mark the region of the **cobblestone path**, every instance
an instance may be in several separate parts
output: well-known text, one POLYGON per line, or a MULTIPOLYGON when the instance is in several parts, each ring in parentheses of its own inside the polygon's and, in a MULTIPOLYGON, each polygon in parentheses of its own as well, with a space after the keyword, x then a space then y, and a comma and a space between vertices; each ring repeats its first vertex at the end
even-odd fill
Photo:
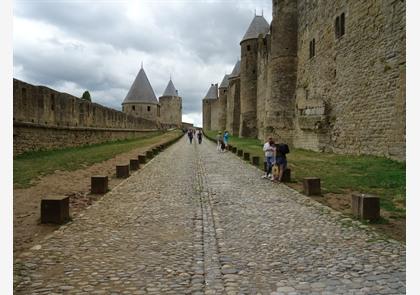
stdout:
POLYGON ((283 185, 274 184, 260 178, 261 172, 230 153, 217 153, 214 144, 206 140, 200 146, 196 143, 190 145, 184 138, 166 150, 70 223, 64 226, 15 261, 15 294, 317 294, 405 294, 405 247, 398 242, 384 240, 361 224, 315 202, 283 185))

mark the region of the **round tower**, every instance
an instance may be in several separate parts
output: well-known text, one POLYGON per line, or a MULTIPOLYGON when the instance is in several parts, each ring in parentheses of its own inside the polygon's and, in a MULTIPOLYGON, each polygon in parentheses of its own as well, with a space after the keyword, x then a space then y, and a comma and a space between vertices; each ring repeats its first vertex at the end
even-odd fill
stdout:
POLYGON ((175 87, 171 79, 170 79, 166 88, 164 92, 160 98, 159 96, 160 112, 160 121, 161 125, 165 128, 182 128, 182 98, 178 95, 178 91, 175 87))
POLYGON ((213 104, 217 101, 218 95, 218 88, 217 84, 211 84, 211 85, 207 93, 202 102, 203 118, 203 129, 206 130, 211 130, 212 122, 211 124, 212 114, 212 108, 213 104))
POLYGON ((263 16, 254 15, 255 16, 240 43, 241 49, 241 64, 240 68, 241 72, 240 87, 241 98, 240 107, 240 128, 239 133, 240 137, 252 137, 256 138, 258 134, 257 127, 257 85, 258 63, 258 37, 262 34, 264 37, 269 31, 269 25, 263 16))
POLYGON ((134 81, 129 91, 122 104, 122 111, 126 114, 156 122, 158 115, 158 102, 152 87, 142 66, 134 81))

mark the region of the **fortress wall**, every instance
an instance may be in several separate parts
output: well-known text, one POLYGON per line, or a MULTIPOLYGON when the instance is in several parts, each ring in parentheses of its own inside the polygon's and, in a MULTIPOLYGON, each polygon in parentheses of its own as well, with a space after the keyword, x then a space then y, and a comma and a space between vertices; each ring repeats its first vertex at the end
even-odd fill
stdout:
POLYGON ((226 130, 232 135, 237 136, 239 135, 240 119, 240 98, 241 94, 240 90, 240 77, 234 78, 229 78, 229 85, 227 94, 226 113, 226 130))
POLYGON ((72 146, 89 143, 97 143, 112 140, 139 137, 158 129, 156 123, 144 119, 128 116, 122 112, 80 99, 69 94, 59 92, 43 86, 36 86, 14 79, 13 113, 14 153, 16 155, 25 151, 72 146), (107 134, 103 129, 112 129, 107 134))
POLYGON ((219 88, 219 107, 218 120, 219 130, 226 130, 226 125, 227 107, 227 99, 228 89, 226 88, 219 88))
POLYGON ((257 111, 256 115, 257 127, 258 134, 257 135, 258 139, 263 140, 265 139, 265 128, 264 124, 266 113, 266 102, 271 93, 271 90, 269 86, 268 76, 269 70, 269 57, 270 39, 270 35, 266 35, 263 39, 261 36, 258 40, 258 51, 257 90, 257 102, 256 107, 257 111))
POLYGON ((297 0, 299 14, 298 21, 298 58, 296 91, 294 144, 298 147, 340 153, 380 155, 402 160, 405 158, 405 1, 384 0, 380 1, 346 0, 336 1, 308 1, 297 0), (345 32, 343 36, 336 38, 335 31, 335 18, 344 12, 345 32), (315 38, 315 56, 309 59, 309 43, 315 38))
POLYGON ((159 98, 160 108, 160 121, 163 126, 167 126, 181 128, 182 126, 182 97, 173 97, 163 96, 159 98))
POLYGON ((202 113, 203 119, 203 130, 208 131, 206 130, 211 130, 211 100, 207 99, 203 99, 202 101, 202 105, 203 115, 202 113))

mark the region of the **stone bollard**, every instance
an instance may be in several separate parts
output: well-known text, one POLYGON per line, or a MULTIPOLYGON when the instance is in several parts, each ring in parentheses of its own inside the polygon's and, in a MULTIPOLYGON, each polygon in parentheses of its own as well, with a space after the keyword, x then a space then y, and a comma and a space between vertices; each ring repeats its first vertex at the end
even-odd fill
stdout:
POLYGON ((156 155, 159 153, 159 149, 155 147, 155 148, 152 149, 153 154, 156 155))
POLYGON ((252 164, 256 166, 259 166, 259 161, 260 157, 258 156, 252 156, 252 164))
POLYGON ((354 216, 365 220, 369 220, 374 221, 380 219, 380 198, 376 196, 367 194, 352 194, 352 212, 354 216))
POLYGON ((91 193, 94 194, 105 194, 108 190, 108 176, 104 176, 98 175, 96 176, 92 176, 91 179, 91 193))
POLYGON ((249 161, 250 159, 250 153, 246 152, 243 153, 243 158, 245 161, 249 161))
MULTIPOLYGON (((229 151, 231 150, 231 145, 227 144, 229 145, 226 145, 226 150, 229 151)), ((217 144, 217 141, 216 142, 217 144)))
POLYGON ((130 159, 130 170, 134 171, 139 169, 139 160, 137 159, 130 159))
POLYGON ((70 220, 69 209, 69 196, 49 196, 51 197, 46 197, 41 200, 41 223, 49 223, 62 224, 70 220))
POLYGON ((148 150, 147 152, 146 150, 146 157, 150 159, 152 159, 154 156, 154 154, 152 150, 148 150))
POLYGON ((291 182, 291 170, 288 168, 287 167, 283 173, 281 180, 281 182, 291 182))
POLYGON ((240 157, 244 156, 243 155, 243 150, 239 149, 237 151, 237 155, 240 157))
POLYGON ((128 164, 126 165, 117 165, 116 168, 116 177, 119 178, 125 178, 129 177, 129 166, 128 164))
POLYGON ((321 195, 321 192, 320 179, 315 177, 307 177, 303 179, 303 184, 304 194, 308 196, 315 195, 321 195))
POLYGON ((234 154, 235 153, 237 152, 237 148, 233 146, 232 146, 231 150, 234 154))
POLYGON ((142 154, 140 155, 138 155, 138 159, 140 164, 145 164, 146 162, 146 155, 142 154))
POLYGON ((165 145, 161 144, 159 147, 162 152, 165 148, 165 145))

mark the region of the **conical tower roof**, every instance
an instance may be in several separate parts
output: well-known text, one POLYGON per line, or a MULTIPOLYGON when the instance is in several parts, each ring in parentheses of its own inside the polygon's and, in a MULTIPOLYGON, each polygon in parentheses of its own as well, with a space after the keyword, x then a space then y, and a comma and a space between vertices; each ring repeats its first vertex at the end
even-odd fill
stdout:
POLYGON ((233 69, 231 75, 230 73, 229 78, 233 78, 241 76, 240 75, 240 60, 238 60, 233 69))
POLYGON ((255 15, 255 16, 241 41, 241 43, 246 40, 250 39, 254 39, 258 38, 259 34, 265 34, 269 32, 270 28, 269 24, 268 23, 263 16, 261 16, 255 15))
POLYGON ((163 94, 161 95, 164 96, 178 96, 178 93, 171 79, 170 79, 166 88, 163 94))
POLYGON ((158 102, 152 87, 142 66, 136 77, 128 93, 123 102, 123 103, 149 103, 158 104, 158 102))
POLYGON ((227 75, 225 74, 223 79, 219 87, 220 88, 227 88, 229 84, 228 85, 228 81, 229 75, 227 75))
POLYGON ((218 91, 217 84, 212 84, 209 89, 205 97, 203 98, 206 99, 216 99, 218 98, 217 93, 218 91))

